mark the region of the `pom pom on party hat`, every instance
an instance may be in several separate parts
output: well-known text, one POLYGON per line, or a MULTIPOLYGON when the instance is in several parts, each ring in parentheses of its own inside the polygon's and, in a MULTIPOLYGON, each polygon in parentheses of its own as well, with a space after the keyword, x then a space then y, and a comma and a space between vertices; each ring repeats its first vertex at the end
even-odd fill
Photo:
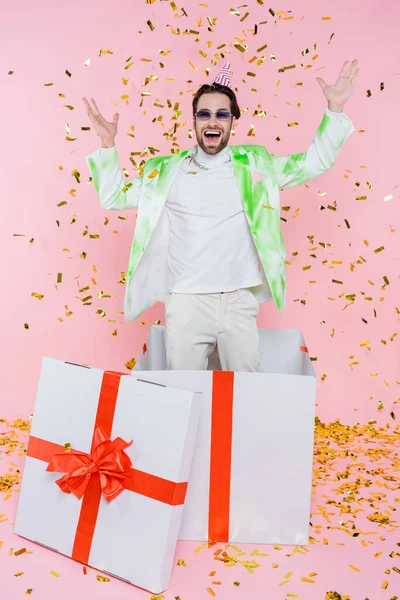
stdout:
POLYGON ((232 88, 232 75, 230 67, 230 62, 228 61, 220 71, 212 83, 215 83, 232 88))

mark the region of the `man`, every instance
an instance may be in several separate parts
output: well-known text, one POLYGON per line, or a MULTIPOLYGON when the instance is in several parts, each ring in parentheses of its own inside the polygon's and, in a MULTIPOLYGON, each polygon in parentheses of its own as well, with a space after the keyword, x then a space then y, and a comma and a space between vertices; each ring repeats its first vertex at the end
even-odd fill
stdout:
POLYGON ((109 123, 102 117, 94 101, 83 99, 90 119, 102 142, 102 147, 86 158, 103 208, 122 210, 138 208, 136 228, 126 278, 125 313, 126 320, 133 320, 158 300, 166 303, 166 339, 167 365, 169 369, 206 369, 209 356, 217 345, 222 370, 257 371, 259 367, 259 342, 256 321, 260 303, 272 299, 282 312, 285 304, 286 275, 285 252, 280 226, 280 189, 301 184, 329 170, 348 136, 355 130, 352 123, 343 112, 344 105, 354 89, 359 70, 356 61, 345 63, 335 84, 329 87, 321 78, 317 79, 329 104, 311 145, 306 152, 289 156, 271 156, 263 146, 251 145, 228 146, 231 131, 241 114, 231 83, 230 64, 226 64, 211 85, 203 85, 193 97, 193 122, 198 146, 178 154, 148 159, 140 176, 128 181, 123 178, 115 145, 118 114, 109 123))

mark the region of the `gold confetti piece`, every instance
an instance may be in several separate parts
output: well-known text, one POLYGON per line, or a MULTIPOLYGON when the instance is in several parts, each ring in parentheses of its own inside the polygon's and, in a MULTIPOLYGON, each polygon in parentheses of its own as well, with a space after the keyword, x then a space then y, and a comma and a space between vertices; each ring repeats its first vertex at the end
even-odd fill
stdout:
POLYGON ((155 27, 154 26, 150 20, 149 21, 148 19, 147 24, 152 32, 153 30, 154 32, 155 27))
POLYGON ((58 273, 57 276, 57 284, 62 283, 62 273, 58 273))
POLYGON ((386 589, 385 590, 388 588, 389 584, 389 582, 388 581, 384 581, 382 584, 382 589, 386 589))
POLYGON ((36 298, 40 300, 41 300, 45 297, 43 296, 45 295, 41 294, 35 292, 33 292, 32 291, 31 296, 36 298))
POLYGON ((300 582, 310 583, 312 584, 316 583, 316 581, 312 579, 306 577, 302 577, 301 579, 300 577, 300 582))
POLYGON ((156 595, 158 596, 152 595, 150 598, 150 600, 164 600, 165 598, 165 596, 163 595, 156 595))
POLYGON ((26 553, 26 548, 23 548, 19 550, 15 552, 14 551, 14 556, 18 556, 22 554, 26 553))
POLYGON ((178 566, 182 566, 186 567, 187 565, 187 564, 183 558, 179 559, 178 558, 177 564, 178 566))
POLYGON ((289 126, 287 127, 298 126, 299 123, 297 122, 290 122, 287 124, 289 126))
POLYGON ((19 577, 23 575, 23 572, 19 572, 14 574, 15 577, 19 577))
POLYGON ((61 577, 60 576, 60 574, 52 570, 51 569, 50 574, 57 578, 61 577))
POLYGON ((206 589, 211 596, 216 596, 215 592, 212 590, 213 589, 209 587, 207 588, 206 589))
POLYGON ((29 328, 29 324, 28 323, 24 323, 24 327, 27 331, 29 328))
POLYGON ((242 53, 246 52, 247 49, 248 48, 238 43, 237 43, 233 45, 235 46, 234 47, 242 53))
POLYGON ((321 20, 329 20, 332 18, 329 16, 325 16, 321 17, 321 20))
POLYGON ((110 578, 105 577, 103 576, 97 575, 96 578, 99 582, 110 582, 110 578))
POLYGON ((360 569, 359 569, 353 565, 351 564, 347 565, 352 569, 357 572, 360 572, 360 569))
POLYGON ((30 588, 26 590, 25 594, 27 595, 31 595, 33 591, 33 588, 30 588))
POLYGON ((384 250, 386 248, 383 246, 380 247, 374 250, 374 254, 375 252, 376 254, 384 250))
POLYGON ((53 86, 53 83, 45 83, 44 86, 49 87, 49 86, 53 86))
POLYGON ((153 172, 148 175, 148 178, 151 179, 156 178, 159 173, 159 172, 156 168, 153 172))

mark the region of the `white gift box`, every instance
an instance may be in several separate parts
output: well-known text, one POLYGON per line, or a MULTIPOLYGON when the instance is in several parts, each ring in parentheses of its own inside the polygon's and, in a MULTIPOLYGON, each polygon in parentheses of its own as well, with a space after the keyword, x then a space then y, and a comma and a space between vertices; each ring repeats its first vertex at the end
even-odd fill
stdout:
POLYGON ((45 357, 42 366, 14 533, 157 594, 168 588, 197 430, 199 404, 193 392, 170 388, 119 374, 81 366, 45 357), (95 449, 95 431, 112 439, 121 438, 127 442, 134 441, 124 451, 131 461, 132 467, 124 471, 123 480, 129 482, 127 488, 109 502, 100 490, 100 482, 112 482, 110 490, 121 480, 107 475, 119 463, 115 453, 96 463, 96 452, 109 448, 109 441, 95 449), (66 474, 67 481, 90 481, 81 499, 70 493, 66 493, 55 483, 63 474, 46 470, 49 461, 86 461, 82 471, 74 471, 75 479, 66 474))
POLYGON ((309 357, 301 330, 260 329, 260 373, 233 373, 210 370, 220 368, 217 353, 210 357, 208 371, 167 371, 165 359, 164 328, 154 325, 132 376, 201 393, 199 400, 201 404, 198 433, 179 539, 205 541, 209 540, 248 543, 308 544, 309 519, 312 484, 312 469, 316 384, 315 370, 309 357))

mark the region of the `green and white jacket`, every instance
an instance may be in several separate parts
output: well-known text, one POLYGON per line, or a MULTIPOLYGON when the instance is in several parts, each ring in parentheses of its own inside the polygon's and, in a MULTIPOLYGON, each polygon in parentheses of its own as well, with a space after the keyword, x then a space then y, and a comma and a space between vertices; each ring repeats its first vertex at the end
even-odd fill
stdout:
MULTIPOLYGON (((333 165, 346 139, 355 130, 351 120, 343 113, 334 113, 327 109, 318 128, 311 146, 304 153, 282 156, 271 155, 262 145, 236 145, 230 147, 235 176, 248 223, 262 266, 263 284, 252 290, 261 303, 272 298, 282 313, 286 298, 286 255, 280 227, 280 189, 302 184, 328 171, 333 165)), ((138 209, 136 227, 126 277, 126 287, 124 311, 126 320, 134 320, 157 301, 165 302, 168 292, 168 267, 169 221, 164 209, 174 178, 189 150, 176 154, 151 158, 145 164, 141 176, 130 180, 125 179, 122 173, 116 147, 98 149, 86 158, 102 208, 118 210, 138 209)))

